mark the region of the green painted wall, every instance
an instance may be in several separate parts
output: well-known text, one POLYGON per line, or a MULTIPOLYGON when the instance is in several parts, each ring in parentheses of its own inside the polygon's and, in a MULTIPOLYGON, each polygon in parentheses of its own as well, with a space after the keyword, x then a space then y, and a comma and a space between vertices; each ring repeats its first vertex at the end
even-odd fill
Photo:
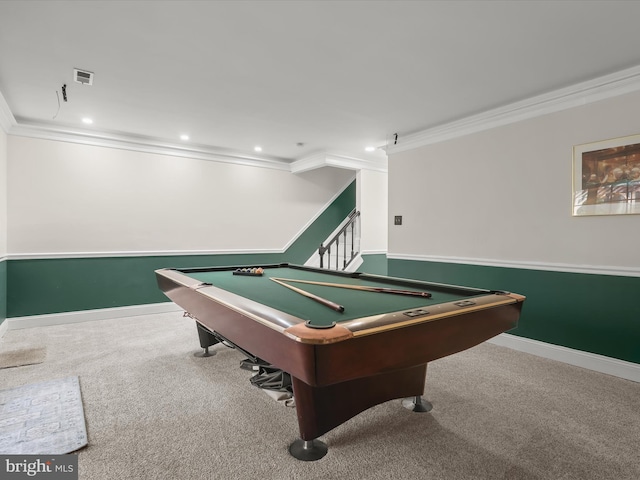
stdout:
MULTIPOLYGON (((328 236, 356 206, 355 181, 338 196, 338 197, 283 254, 250 254, 142 257, 78 258, 7 260, 5 277, 0 269, 0 292, 5 291, 1 283, 6 277, 6 318, 156 303, 170 301, 158 288, 153 271, 160 268, 203 266, 244 265, 255 265, 284 262, 303 263, 316 251, 320 241, 328 236)), ((3 298, 0 293, 0 306, 3 298)))
POLYGON ((357 270, 357 271, 380 275, 387 275, 388 271, 387 260, 386 254, 372 254, 368 255, 362 255, 363 262, 357 270))
POLYGON ((7 301, 7 317, 14 317, 136 305, 169 301, 158 289, 153 271, 160 268, 270 263, 281 261, 282 256, 278 254, 271 255, 236 255, 136 257, 89 258, 9 260, 7 271, 8 286, 7 301))
POLYGON ((0 325, 6 319, 7 315, 7 261, 0 261, 0 325))
POLYGON ((388 263, 388 274, 394 276, 491 289, 507 290, 527 296, 518 327, 508 333, 528 338, 640 364, 640 308, 638 304, 640 288, 640 278, 634 277, 572 273, 447 263, 390 259, 388 263))

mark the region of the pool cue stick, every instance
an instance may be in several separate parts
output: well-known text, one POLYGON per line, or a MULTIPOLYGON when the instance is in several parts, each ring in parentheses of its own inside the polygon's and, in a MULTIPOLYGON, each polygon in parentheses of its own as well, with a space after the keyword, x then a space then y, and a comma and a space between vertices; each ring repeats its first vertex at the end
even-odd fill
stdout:
POLYGON ((283 282, 281 279, 273 278, 269 278, 273 281, 302 295, 307 297, 332 309, 340 313, 344 312, 344 307, 340 305, 330 301, 324 298, 313 294, 307 291, 298 288, 283 282))
POLYGON ((350 285, 351 284, 333 283, 321 282, 305 280, 278 278, 277 280, 292 282, 297 283, 302 283, 325 286, 340 288, 352 289, 364 291, 368 291, 378 293, 385 293, 403 295, 424 297, 425 298, 429 298, 433 295, 429 294, 431 293, 416 291, 385 288, 368 286, 350 285))

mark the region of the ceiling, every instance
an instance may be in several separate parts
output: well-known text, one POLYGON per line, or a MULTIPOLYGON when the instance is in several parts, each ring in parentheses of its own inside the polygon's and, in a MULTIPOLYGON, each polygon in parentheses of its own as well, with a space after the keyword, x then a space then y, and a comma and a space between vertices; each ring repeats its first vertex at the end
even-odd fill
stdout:
POLYGON ((318 154, 333 154, 374 162, 387 158, 383 149, 365 152, 365 146, 383 147, 396 135, 412 134, 640 64, 640 42, 638 38, 639 1, 187 1, 5 1, 0 1, 0 91, 12 116, 10 129, 62 132, 83 137, 115 138, 286 164, 318 154), (94 72, 94 84, 89 86, 73 82, 74 67, 94 72), (82 124, 84 116, 94 119, 91 125, 82 124), (67 103, 62 99, 62 85, 66 85, 67 103), (180 140, 180 134, 189 134, 189 141, 180 140))

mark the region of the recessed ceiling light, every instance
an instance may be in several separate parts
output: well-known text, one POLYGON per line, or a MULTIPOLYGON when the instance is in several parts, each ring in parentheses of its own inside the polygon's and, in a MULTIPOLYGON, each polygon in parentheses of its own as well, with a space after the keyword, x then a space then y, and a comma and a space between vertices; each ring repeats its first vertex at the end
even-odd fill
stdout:
POLYGON ((371 146, 367 146, 365 149, 365 151, 369 152, 373 152, 377 149, 375 147, 371 146))
POLYGON ((260 146, 255 146, 254 149, 256 152, 260 152, 262 151, 262 147, 260 146))
POLYGON ((90 118, 86 117, 82 119, 82 122, 86 124, 92 124, 93 122, 94 121, 90 118))
POLYGON ((181 134, 183 135, 180 135, 180 139, 184 141, 189 140, 189 136, 185 134, 181 134))

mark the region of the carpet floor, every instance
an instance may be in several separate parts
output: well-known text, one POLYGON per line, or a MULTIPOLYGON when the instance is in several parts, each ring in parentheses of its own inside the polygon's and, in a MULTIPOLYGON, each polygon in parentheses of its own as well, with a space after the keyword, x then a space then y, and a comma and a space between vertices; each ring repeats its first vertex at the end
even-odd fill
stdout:
POLYGON ((389 401, 366 411, 321 437, 329 445, 329 453, 317 462, 301 462, 288 455, 287 446, 298 437, 296 411, 277 402, 249 383, 250 372, 238 368, 243 355, 219 344, 211 349, 217 355, 207 358, 193 357, 199 346, 194 322, 179 312, 10 331, 0 340, 0 352, 22 348, 47 348, 44 363, 0 370, 2 389, 56 377, 76 375, 80 378, 89 444, 78 452, 80 478, 88 480, 137 479, 310 479, 373 480, 405 479, 606 480, 636 480, 640 478, 640 384, 485 343, 429 364, 425 397, 433 403, 433 412, 419 415, 402 408, 400 400, 389 401))

